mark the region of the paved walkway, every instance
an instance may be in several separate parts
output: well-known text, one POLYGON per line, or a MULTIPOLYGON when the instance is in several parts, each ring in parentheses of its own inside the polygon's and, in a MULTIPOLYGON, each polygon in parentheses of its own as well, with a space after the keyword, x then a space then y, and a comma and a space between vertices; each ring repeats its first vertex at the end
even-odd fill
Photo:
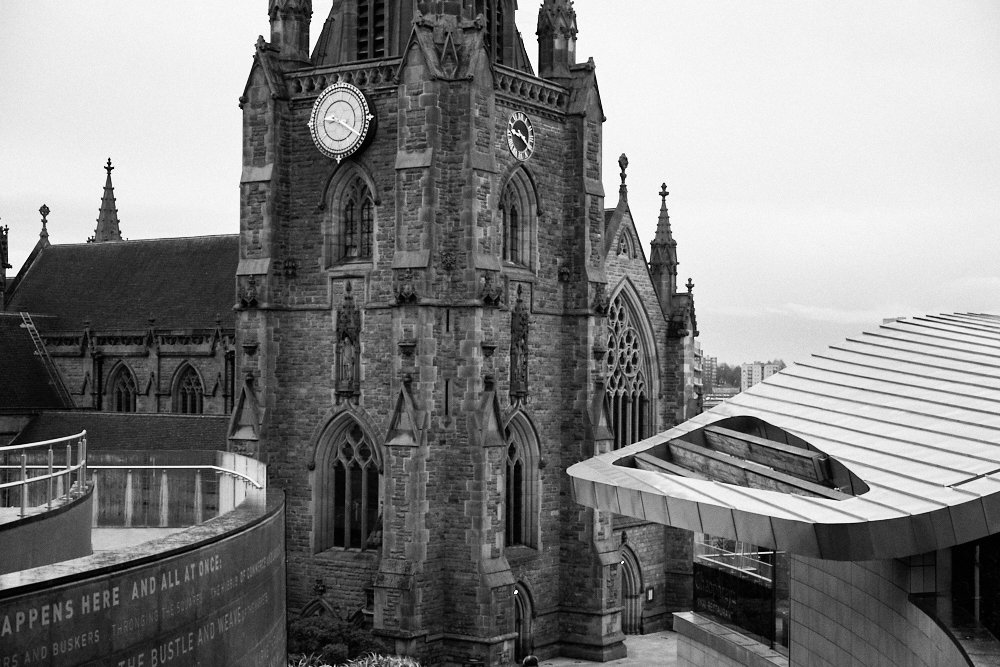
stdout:
POLYGON ((623 667, 627 666, 646 667, 676 667, 676 656, 677 634, 670 630, 646 635, 628 635, 625 640, 628 657, 604 663, 597 663, 584 660, 562 657, 541 661, 539 666, 556 667, 598 665, 623 667))

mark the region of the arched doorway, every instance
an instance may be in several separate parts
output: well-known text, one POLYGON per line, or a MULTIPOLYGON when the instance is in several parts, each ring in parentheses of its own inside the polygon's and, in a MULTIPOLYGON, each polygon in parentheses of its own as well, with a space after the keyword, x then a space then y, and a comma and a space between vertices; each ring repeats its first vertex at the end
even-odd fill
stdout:
POLYGON ((622 631, 626 634, 642 634, 643 589, 638 561, 630 548, 626 546, 621 549, 621 569, 622 583, 621 587, 622 605, 622 631))
POLYGON ((520 584, 514 586, 514 606, 515 628, 517 635, 515 643, 515 661, 519 663, 526 656, 531 654, 533 650, 532 621, 532 603, 526 588, 520 584))

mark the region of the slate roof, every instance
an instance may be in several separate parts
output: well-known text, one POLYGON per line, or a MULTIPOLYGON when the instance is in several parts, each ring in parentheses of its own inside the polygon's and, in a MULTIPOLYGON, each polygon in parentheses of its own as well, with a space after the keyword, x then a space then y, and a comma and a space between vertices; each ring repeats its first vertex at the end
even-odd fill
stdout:
POLYGON ((839 560, 864 560, 894 558, 944 549, 1000 532, 1000 315, 953 314, 894 319, 793 366, 681 425, 629 447, 576 464, 569 469, 575 498, 586 506, 808 556, 839 560), (632 467, 629 458, 661 449, 667 443, 729 417, 751 416, 780 428, 839 461, 864 482, 868 490, 850 498, 837 500, 790 494, 632 467))
POLYGON ((19 315, 0 313, 0 411, 35 409, 57 409, 63 407, 58 395, 51 384, 46 370, 41 360, 35 353, 35 347, 27 330, 21 327, 22 321, 19 315))
POLYGON ((10 444, 20 444, 50 440, 87 431, 88 450, 98 452, 125 450, 202 450, 211 449, 226 450, 229 416, 91 412, 87 411, 52 411, 38 414, 10 444))
POLYGON ((36 317, 36 325, 43 331, 82 330, 87 319, 94 330, 145 330, 150 327, 149 318, 155 318, 155 329, 208 329, 217 327, 216 320, 220 317, 224 328, 235 328, 234 302, 235 278, 239 253, 239 235, 226 235, 49 246, 41 250, 15 287, 7 305, 7 312, 29 311, 36 317))

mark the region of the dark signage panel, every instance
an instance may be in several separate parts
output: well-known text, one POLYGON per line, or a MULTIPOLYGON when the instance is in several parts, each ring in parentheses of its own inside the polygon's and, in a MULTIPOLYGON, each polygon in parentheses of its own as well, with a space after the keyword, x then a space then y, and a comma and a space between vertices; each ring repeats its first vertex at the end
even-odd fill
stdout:
POLYGON ((159 667, 163 665, 256 665, 282 667, 286 664, 285 643, 284 508, 280 505, 259 522, 222 540, 144 565, 127 568, 39 592, 0 599, 0 667, 97 665, 116 667, 159 667))

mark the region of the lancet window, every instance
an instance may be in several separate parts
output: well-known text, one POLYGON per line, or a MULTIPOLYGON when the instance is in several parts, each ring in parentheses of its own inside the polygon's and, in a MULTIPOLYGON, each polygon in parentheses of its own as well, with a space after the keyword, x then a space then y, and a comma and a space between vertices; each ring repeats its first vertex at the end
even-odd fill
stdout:
POLYGON ((519 413, 509 423, 505 432, 507 447, 505 490, 505 541, 507 546, 519 545, 537 547, 538 481, 538 445, 533 430, 523 415, 519 413))
POLYGON ((340 234, 340 259, 370 259, 372 255, 372 242, 374 219, 374 203, 369 188, 360 178, 355 180, 347 190, 343 203, 340 234))
POLYGON ((648 436, 651 419, 649 353, 639 327, 639 321, 635 311, 628 302, 624 292, 619 292, 610 305, 607 316, 608 338, 608 370, 607 393, 609 418, 616 449, 634 443, 648 436))
POLYGON ((316 552, 332 548, 366 550, 380 547, 382 538, 382 466, 377 448, 355 420, 346 417, 319 448, 316 466, 314 543, 316 552))
POLYGON ((115 371, 109 384, 110 404, 110 409, 115 412, 135 412, 138 390, 135 378, 128 366, 122 363, 115 371))
POLYGON ((174 397, 174 412, 184 414, 203 414, 203 402, 204 390, 202 382, 196 370, 188 364, 179 372, 175 382, 174 397))
POLYGON ((534 236, 535 214, 537 206, 531 181, 523 168, 515 171, 504 188, 499 204, 502 246, 501 256, 505 263, 531 268, 533 264, 532 240, 534 236))

